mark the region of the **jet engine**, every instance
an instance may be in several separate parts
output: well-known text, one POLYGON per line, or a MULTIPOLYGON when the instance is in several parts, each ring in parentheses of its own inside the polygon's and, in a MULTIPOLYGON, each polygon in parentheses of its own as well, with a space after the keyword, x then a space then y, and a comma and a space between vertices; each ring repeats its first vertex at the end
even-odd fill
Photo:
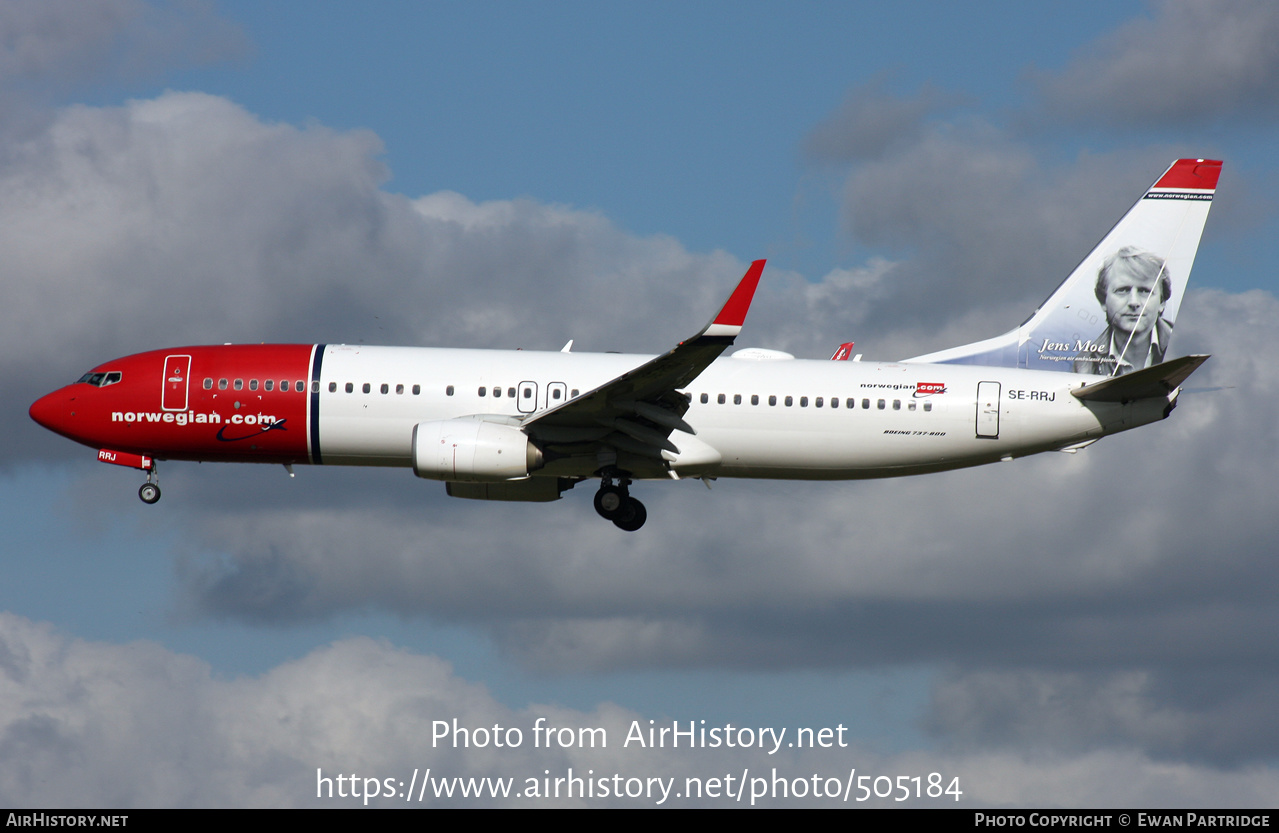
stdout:
POLYGON ((517 427, 471 419, 454 419, 419 423, 413 428, 412 449, 414 474, 424 478, 452 481, 491 481, 527 477, 529 473, 542 467, 544 460, 541 450, 517 427))

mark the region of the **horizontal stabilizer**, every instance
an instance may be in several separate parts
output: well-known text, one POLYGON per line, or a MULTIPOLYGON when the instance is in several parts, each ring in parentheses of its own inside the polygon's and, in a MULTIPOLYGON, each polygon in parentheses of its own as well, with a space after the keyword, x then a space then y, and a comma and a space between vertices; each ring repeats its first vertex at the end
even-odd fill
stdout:
POLYGON ((1211 356, 1207 355, 1190 355, 1129 373, 1125 375, 1113 377, 1072 390, 1071 394, 1080 400, 1106 402, 1127 402, 1146 398, 1165 397, 1175 389, 1211 356))

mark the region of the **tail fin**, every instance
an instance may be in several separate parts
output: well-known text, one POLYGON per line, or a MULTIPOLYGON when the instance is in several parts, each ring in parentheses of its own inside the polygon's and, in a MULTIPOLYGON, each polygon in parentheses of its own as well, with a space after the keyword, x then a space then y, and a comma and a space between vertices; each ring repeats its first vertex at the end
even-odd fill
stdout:
POLYGON ((1106 376, 1119 375, 1160 363, 1166 355, 1179 306, 1185 291, 1222 164, 1216 160, 1178 159, 1156 182, 1024 324, 1002 336, 905 360, 912 362, 951 363, 1067 371, 1106 376))

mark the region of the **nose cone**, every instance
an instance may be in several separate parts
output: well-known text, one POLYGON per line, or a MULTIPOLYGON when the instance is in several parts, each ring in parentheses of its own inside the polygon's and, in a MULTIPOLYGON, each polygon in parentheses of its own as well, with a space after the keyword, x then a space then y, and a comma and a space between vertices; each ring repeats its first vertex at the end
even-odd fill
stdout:
POLYGON ((72 437, 75 418, 75 396, 65 388, 44 396, 31 405, 29 413, 32 419, 45 428, 68 437, 72 437))

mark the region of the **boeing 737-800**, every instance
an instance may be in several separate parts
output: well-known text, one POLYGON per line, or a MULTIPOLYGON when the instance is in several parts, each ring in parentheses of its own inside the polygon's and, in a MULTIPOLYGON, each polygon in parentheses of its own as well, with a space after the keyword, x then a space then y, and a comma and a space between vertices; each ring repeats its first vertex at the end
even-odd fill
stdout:
POLYGON ((1074 451, 1106 436, 1167 417, 1176 403, 1181 384, 1208 356, 1165 357, 1220 170, 1219 161, 1183 158, 1172 165, 1047 300, 1022 325, 996 338, 892 363, 849 360, 851 344, 842 344, 831 361, 800 360, 779 351, 747 349, 722 357, 742 328, 765 262, 753 262, 721 310, 699 332, 658 357, 619 354, 359 346, 327 344, 195 346, 153 351, 106 362, 30 406, 31 417, 48 429, 98 450, 98 459, 147 472, 139 495, 147 504, 159 500, 157 460, 221 461, 296 464, 403 466, 424 478, 443 481, 453 497, 504 501, 552 501, 581 481, 599 479, 595 510, 623 530, 637 530, 646 520, 645 506, 629 494, 633 481, 694 478, 860 479, 937 472, 1055 450, 1074 451))

